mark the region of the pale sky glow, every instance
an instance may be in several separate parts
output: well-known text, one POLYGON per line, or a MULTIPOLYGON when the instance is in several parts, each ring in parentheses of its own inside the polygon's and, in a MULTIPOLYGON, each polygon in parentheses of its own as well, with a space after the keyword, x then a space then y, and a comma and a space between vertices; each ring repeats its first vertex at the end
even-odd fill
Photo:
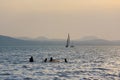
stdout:
POLYGON ((62 39, 66 38, 67 33, 71 33, 70 34, 73 39, 80 39, 81 37, 88 36, 96 36, 104 39, 115 40, 120 40, 120 0, 0 0, 0 34, 2 35, 15 36, 19 37, 23 36, 30 37, 34 37, 45 36, 49 38, 57 38, 62 39))

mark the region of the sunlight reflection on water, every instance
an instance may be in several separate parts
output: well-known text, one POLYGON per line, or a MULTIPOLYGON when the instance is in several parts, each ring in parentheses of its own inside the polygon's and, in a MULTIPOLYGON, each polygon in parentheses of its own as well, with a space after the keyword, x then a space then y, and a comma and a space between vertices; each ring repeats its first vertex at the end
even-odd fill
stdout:
POLYGON ((120 78, 120 47, 114 47, 110 46, 102 47, 83 46, 72 48, 65 48, 61 46, 53 46, 51 47, 1 47, 0 50, 0 79, 3 80, 119 80, 120 78), (61 62, 59 63, 48 63, 50 62, 45 63, 42 61, 46 58, 50 59, 50 57, 52 57, 61 60, 61 62), (32 63, 28 62, 28 60, 31 55, 34 57, 35 62, 32 63), (68 62, 69 63, 65 63, 64 61, 64 58, 67 58, 68 62))

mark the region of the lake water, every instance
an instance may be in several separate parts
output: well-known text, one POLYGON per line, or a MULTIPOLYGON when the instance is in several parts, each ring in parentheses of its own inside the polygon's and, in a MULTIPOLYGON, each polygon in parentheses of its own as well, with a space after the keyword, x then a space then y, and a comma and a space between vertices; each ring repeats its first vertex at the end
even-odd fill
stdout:
POLYGON ((92 46, 79 46, 72 48, 66 48, 63 46, 40 46, 36 47, 30 46, 28 47, 0 47, 0 80, 120 80, 120 47, 116 46, 98 46, 100 47, 92 46), (51 63, 49 62, 45 63, 42 61, 46 58, 50 59, 50 57, 60 60, 60 62, 58 63, 51 63), (32 55, 35 61, 36 62, 31 63, 30 64, 29 59, 31 55, 32 55), (68 62, 69 63, 65 63, 64 61, 64 58, 67 58, 68 62))

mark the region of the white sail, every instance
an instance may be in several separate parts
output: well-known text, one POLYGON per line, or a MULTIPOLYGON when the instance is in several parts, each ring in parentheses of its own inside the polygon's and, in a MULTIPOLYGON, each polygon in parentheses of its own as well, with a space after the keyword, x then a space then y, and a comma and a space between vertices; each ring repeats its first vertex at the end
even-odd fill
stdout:
POLYGON ((66 42, 66 47, 69 47, 70 45, 70 37, 68 33, 67 44, 66 42))

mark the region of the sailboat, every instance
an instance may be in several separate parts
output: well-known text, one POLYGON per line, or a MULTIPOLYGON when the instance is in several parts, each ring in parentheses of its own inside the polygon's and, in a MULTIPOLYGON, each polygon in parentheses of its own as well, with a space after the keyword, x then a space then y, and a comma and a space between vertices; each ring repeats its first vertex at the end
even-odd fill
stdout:
POLYGON ((66 46, 64 47, 68 48, 70 45, 70 38, 69 34, 68 34, 66 46))
POLYGON ((70 35, 68 34, 66 46, 65 45, 66 48, 70 47, 74 47, 74 45, 70 45, 70 35))

